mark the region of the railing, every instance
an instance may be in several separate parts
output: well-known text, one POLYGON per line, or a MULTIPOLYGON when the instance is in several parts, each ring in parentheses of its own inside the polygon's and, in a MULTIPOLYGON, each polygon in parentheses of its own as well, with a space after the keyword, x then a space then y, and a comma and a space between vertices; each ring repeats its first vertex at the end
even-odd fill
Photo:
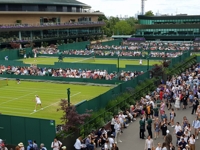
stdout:
POLYGON ((50 23, 34 24, 16 24, 18 23, 14 24, 2 24, 0 25, 0 29, 3 28, 3 29, 18 28, 31 28, 36 27, 34 28, 39 27, 43 27, 58 26, 67 26, 65 27, 72 26, 76 26, 91 25, 103 25, 106 23, 102 22, 76 22, 72 23, 50 23))

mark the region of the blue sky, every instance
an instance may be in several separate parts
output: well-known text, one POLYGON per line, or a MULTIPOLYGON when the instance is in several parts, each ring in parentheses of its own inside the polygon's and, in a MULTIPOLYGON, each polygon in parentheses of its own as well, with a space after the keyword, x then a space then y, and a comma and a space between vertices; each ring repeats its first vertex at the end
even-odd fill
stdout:
MULTIPOLYGON (((180 13, 184 14, 193 15, 200 15, 200 0, 147 0, 145 3, 145 11, 152 10, 154 13, 155 15, 158 11, 161 14, 166 14, 175 15, 176 13, 180 14, 180 13)), ((141 11, 141 0, 78 0, 91 6, 93 10, 99 10, 103 12, 107 16, 126 16, 124 15, 132 16, 136 16, 134 15, 141 11)))

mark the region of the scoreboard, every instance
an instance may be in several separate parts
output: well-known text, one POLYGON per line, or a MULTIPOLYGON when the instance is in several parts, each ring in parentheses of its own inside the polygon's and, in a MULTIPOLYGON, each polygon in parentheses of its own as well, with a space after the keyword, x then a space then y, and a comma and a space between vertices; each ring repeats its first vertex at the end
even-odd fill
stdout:
POLYGON ((25 53, 26 55, 26 50, 24 49, 19 49, 19 56, 24 56, 25 53))

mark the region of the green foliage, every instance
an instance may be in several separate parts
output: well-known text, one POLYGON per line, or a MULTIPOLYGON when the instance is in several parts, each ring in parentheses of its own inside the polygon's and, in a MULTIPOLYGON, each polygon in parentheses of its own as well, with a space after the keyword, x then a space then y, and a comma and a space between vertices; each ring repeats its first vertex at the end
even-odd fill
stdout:
POLYGON ((145 16, 150 16, 148 17, 154 16, 154 13, 150 10, 151 11, 147 11, 145 14, 145 16))
POLYGON ((105 16, 101 16, 97 19, 100 21, 104 21, 105 22, 105 26, 104 26, 100 29, 103 31, 104 35, 108 36, 106 37, 110 37, 114 34, 130 34, 128 35, 133 34, 135 33, 135 24, 138 24, 138 20, 133 17, 130 17, 124 20, 120 20, 118 17, 114 17, 106 18, 105 16))
POLYGON ((114 27, 115 31, 115 34, 122 35, 130 35, 132 31, 132 28, 130 24, 127 23, 129 22, 122 20, 118 22, 117 22, 114 27))

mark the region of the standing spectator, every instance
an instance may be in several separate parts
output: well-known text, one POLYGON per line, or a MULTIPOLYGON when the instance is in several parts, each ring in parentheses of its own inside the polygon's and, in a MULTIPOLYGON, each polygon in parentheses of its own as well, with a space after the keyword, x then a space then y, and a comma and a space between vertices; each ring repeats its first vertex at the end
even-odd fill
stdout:
POLYGON ((119 150, 119 149, 116 143, 114 143, 111 150, 119 150))
MULTIPOLYGON (((176 134, 177 139, 176 143, 177 147, 180 140, 183 135, 183 132, 181 128, 176 134)), ((184 141, 184 138, 183 139, 184 141)))
POLYGON ((154 148, 154 144, 153 139, 152 140, 150 136, 149 135, 145 141, 145 148, 143 149, 148 150, 152 150, 154 148))
POLYGON ((34 147, 33 146, 32 140, 28 140, 28 143, 27 150, 30 150, 34 147))
POLYGON ((24 146, 22 142, 20 142, 15 148, 15 150, 24 150, 24 146))
POLYGON ((38 150, 38 146, 36 142, 36 140, 33 141, 33 146, 34 150, 38 150))
POLYGON ((162 148, 161 143, 158 143, 156 149, 154 150, 162 150, 162 148))
POLYGON ((142 116, 139 122, 140 128, 140 133, 139 134, 141 139, 144 139, 145 125, 145 121, 143 117, 142 116))
POLYGON ((195 150, 195 136, 196 135, 192 134, 189 139, 188 142, 190 149, 191 150, 195 150))
POLYGON ((176 117, 176 113, 175 113, 173 108, 172 107, 170 114, 170 123, 171 127, 174 127, 174 118, 176 117))
POLYGON ((8 56, 5 56, 5 60, 8 61, 8 56))
POLYGON ((175 105, 174 106, 176 109, 177 110, 181 109, 180 108, 180 98, 177 96, 175 100, 175 105))
POLYGON ((115 129, 115 142, 117 143, 118 142, 122 142, 120 139, 121 129, 121 125, 119 120, 116 121, 118 122, 116 122, 114 127, 115 129))
POLYGON ((175 150, 175 145, 174 147, 171 141, 170 145, 169 150, 175 150))
POLYGON ((165 138, 165 142, 167 146, 168 150, 170 147, 170 145, 172 141, 172 135, 171 135, 169 130, 166 131, 167 134, 165 138))
POLYGON ((162 150, 167 150, 166 144, 165 141, 162 145, 162 150))
POLYGON ((186 109, 187 105, 188 105, 187 100, 188 102, 188 97, 184 92, 182 100, 183 104, 183 109, 186 109))
POLYGON ((64 147, 63 145, 62 150, 67 150, 65 145, 64 147))
POLYGON ((158 138, 159 137, 160 129, 160 124, 161 126, 159 119, 157 117, 154 122, 154 139, 158 138))
POLYGON ((198 101, 197 97, 194 97, 194 99, 192 107, 192 113, 191 113, 192 115, 195 111, 196 114, 197 106, 199 105, 199 101, 198 101))
POLYGON ((198 117, 195 118, 197 119, 193 121, 192 126, 194 128, 195 134, 196 139, 198 139, 199 130, 200 126, 200 122, 198 118, 198 117))
POLYGON ((166 119, 163 119, 162 123, 161 121, 161 126, 162 134, 165 140, 165 137, 167 133, 166 130, 167 132, 167 123, 166 119))
POLYGON ((153 138, 152 133, 152 120, 150 116, 149 115, 147 122, 147 130, 150 137, 153 138))
POLYGON ((56 139, 58 138, 54 138, 54 140, 51 145, 51 148, 53 148, 53 150, 59 150, 62 145, 62 143, 61 142, 56 139))
POLYGON ((40 145, 40 150, 47 150, 47 148, 43 146, 45 145, 42 143, 40 145))
POLYGON ((111 121, 111 134, 114 134, 115 131, 114 126, 116 122, 115 119, 116 117, 114 115, 111 121))
POLYGON ((77 138, 75 143, 74 146, 76 150, 81 150, 82 146, 81 141, 82 141, 82 137, 78 137, 80 138, 77 138))
POLYGON ((182 149, 180 150, 184 150, 185 149, 187 144, 184 139, 185 138, 181 138, 181 140, 178 145, 180 145, 178 146, 182 149))

